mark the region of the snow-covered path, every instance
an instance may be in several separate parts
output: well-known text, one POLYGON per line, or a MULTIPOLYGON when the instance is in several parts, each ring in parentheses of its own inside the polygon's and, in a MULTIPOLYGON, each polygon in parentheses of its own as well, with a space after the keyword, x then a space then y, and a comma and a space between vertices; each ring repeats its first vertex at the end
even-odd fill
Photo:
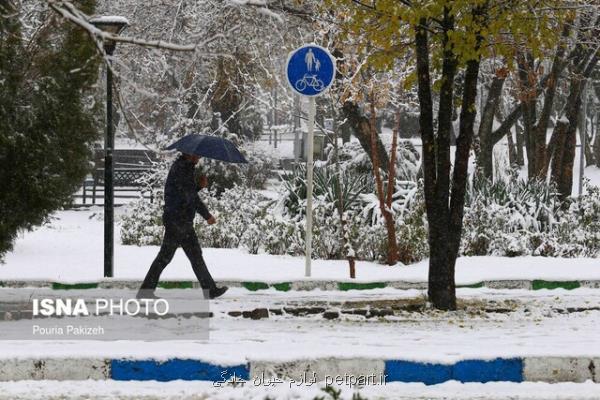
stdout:
MULTIPOLYGON (((389 289, 341 292, 277 292, 273 290, 253 292, 235 288, 222 299, 212 302, 211 309, 216 316, 210 320, 210 338, 202 341, 163 341, 157 347, 141 341, 0 341, 0 358, 67 357, 166 359, 175 357, 198 359, 224 365, 233 365, 253 360, 269 360, 280 361, 329 357, 345 358, 358 357, 380 359, 397 359, 449 363, 465 359, 528 356, 575 356, 600 357, 600 336, 596 333, 600 322, 600 293, 594 289, 524 291, 501 291, 486 289, 459 289, 459 297, 466 308, 453 313, 440 313, 432 310, 404 311, 385 318, 367 318, 357 315, 349 315, 329 321, 319 314, 302 317, 272 315, 265 319, 255 320, 227 315, 232 311, 307 305, 339 310, 346 303, 364 305, 369 302, 420 297, 420 292, 389 289)), ((179 291, 189 296, 199 292, 187 289, 179 291)), ((84 296, 95 296, 94 290, 82 291, 84 296)))
MULTIPOLYGON (((362 308, 394 302, 415 301, 423 303, 425 292, 418 290, 381 289, 338 291, 278 291, 273 288, 254 292, 241 288, 233 288, 222 298, 212 302, 209 339, 153 342, 142 341, 22 340, 0 341, 0 359, 88 358, 101 359, 195 359, 222 365, 246 364, 250 361, 284 361, 333 357, 388 360, 395 359, 450 364, 461 360, 548 356, 600 358, 600 289, 526 290, 458 289, 461 310, 444 314, 430 309, 401 310, 392 316, 368 318, 360 315, 345 314, 329 321, 320 313, 298 316, 285 313, 257 320, 229 315, 233 311, 251 311, 257 309, 284 309, 288 307, 318 307, 336 312, 349 307, 362 308)), ((52 223, 22 236, 0 269, 0 280, 44 280, 68 282, 97 281, 102 279, 102 232, 101 209, 58 212, 52 223)), ((211 383, 175 382, 164 384, 153 382, 122 383, 109 381, 77 383, 37 382, 0 383, 0 399, 53 398, 154 398, 261 399, 265 398, 310 399, 323 394, 318 388, 213 388, 211 383)), ((360 393, 367 398, 474 399, 600 399, 600 386, 596 384, 462 384, 450 382, 429 387, 419 384, 390 384, 386 386, 364 388, 360 393)), ((600 280, 600 259, 572 259, 472 257, 458 259, 456 283, 466 285, 488 280, 600 280)), ((250 255, 239 249, 205 249, 205 256, 212 272, 217 280, 284 282, 304 279, 304 259, 297 257, 250 255)), ((424 282, 427 275, 427 262, 394 268, 360 261, 357 282, 393 281, 424 282)), ((116 245, 116 278, 122 280, 141 280, 158 249, 152 246, 139 247, 116 245)), ((312 279, 348 281, 346 262, 315 260, 312 279)), ((183 253, 179 252, 163 276, 163 280, 193 280, 193 274, 183 253)), ((69 292, 70 296, 94 297, 108 292, 100 288, 69 292)), ((172 290, 167 293, 185 296, 200 296, 199 290, 172 290)), ((0 322, 0 331, 4 332, 14 322, 0 322)), ((351 398, 352 389, 345 389, 345 398, 351 398)), ((2 296, 12 289, 0 288, 2 296)))

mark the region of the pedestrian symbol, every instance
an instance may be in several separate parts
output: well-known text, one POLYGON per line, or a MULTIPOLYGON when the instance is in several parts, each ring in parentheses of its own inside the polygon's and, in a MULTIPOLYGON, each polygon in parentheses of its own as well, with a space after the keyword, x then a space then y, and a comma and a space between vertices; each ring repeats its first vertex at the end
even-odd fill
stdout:
POLYGON ((327 50, 319 46, 311 44, 303 46, 291 52, 288 58, 287 67, 286 69, 288 82, 291 88, 303 96, 316 96, 322 93, 332 85, 335 74, 335 60, 327 50))
POLYGON ((308 71, 312 71, 312 65, 315 59, 314 54, 311 48, 308 48, 308 50, 305 57, 305 61, 308 71))

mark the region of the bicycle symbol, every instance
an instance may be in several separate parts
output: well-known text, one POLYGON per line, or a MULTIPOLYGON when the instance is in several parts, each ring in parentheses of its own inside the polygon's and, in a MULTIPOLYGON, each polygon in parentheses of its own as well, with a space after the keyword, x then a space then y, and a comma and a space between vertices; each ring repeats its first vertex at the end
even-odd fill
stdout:
POLYGON ((318 79, 316 75, 305 74, 302 79, 298 80, 295 84, 295 88, 302 93, 308 86, 312 88, 318 92, 322 91, 324 88, 324 84, 322 80, 318 79))

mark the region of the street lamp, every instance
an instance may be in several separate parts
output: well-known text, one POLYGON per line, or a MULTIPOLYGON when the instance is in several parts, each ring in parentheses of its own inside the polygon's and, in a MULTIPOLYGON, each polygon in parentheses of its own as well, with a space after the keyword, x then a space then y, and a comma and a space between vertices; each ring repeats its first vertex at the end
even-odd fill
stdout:
MULTIPOLYGON (((109 64, 106 69, 106 131, 104 149, 105 156, 104 177, 104 277, 113 277, 114 267, 114 213, 113 166, 114 134, 112 119, 112 72, 109 64)), ((99 29, 111 34, 117 35, 129 24, 126 18, 117 16, 103 16, 92 18, 89 22, 99 29)), ((111 57, 114 52, 117 43, 112 40, 103 40, 104 52, 111 57)))

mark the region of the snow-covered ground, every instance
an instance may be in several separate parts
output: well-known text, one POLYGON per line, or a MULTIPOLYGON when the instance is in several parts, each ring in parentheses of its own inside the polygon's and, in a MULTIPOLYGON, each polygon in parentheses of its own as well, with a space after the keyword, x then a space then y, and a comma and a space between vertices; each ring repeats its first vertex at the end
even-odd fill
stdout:
MULTIPOLYGON (((70 210, 57 212, 50 223, 31 232, 23 233, 16 242, 14 250, 5 257, 5 264, 0 265, 0 280, 44 280, 64 282, 83 282, 100 280, 103 276, 103 231, 102 208, 95 207, 88 210, 70 210)), ((456 278, 458 284, 472 284, 487 280, 527 280, 538 279, 568 281, 573 280, 600 280, 600 259, 566 259, 535 257, 506 258, 498 257, 463 257, 458 260, 456 278)), ((243 249, 204 249, 205 258, 213 276, 218 280, 230 280, 276 282, 304 280, 304 259, 300 257, 247 254, 243 249)), ((115 267, 115 278, 125 280, 142 280, 158 251, 158 246, 125 246, 120 244, 119 230, 116 226, 115 267)), ((411 282, 426 282, 428 265, 426 260, 413 265, 392 267, 368 262, 357 262, 357 282, 401 280, 411 282)), ((314 260, 312 279, 350 281, 347 262, 342 260, 314 260)), ((180 248, 162 276, 163 280, 194 280, 194 275, 183 252, 180 248)))
MULTIPOLYGON (((249 358, 259 359, 328 356, 398 357, 404 359, 450 361, 476 356, 489 357, 523 355, 600 355, 600 340, 597 331, 600 321, 600 311, 593 310, 571 314, 552 313, 552 306, 576 307, 600 305, 600 296, 595 289, 540 291, 496 291, 489 289, 459 289, 460 299, 479 298, 501 301, 512 298, 524 303, 515 312, 480 316, 461 311, 442 317, 432 314, 408 314, 404 317, 382 321, 357 319, 329 321, 318 315, 298 322, 297 318, 272 318, 257 321, 227 316, 226 311, 278 307, 290 303, 331 302, 335 300, 373 300, 390 298, 423 297, 424 292, 387 289, 341 292, 336 291, 278 292, 272 289, 256 292, 234 287, 223 298, 213 302, 211 307, 218 315, 210 322, 210 341, 175 342, 170 346, 151 347, 121 343, 77 341, 67 346, 60 342, 2 342, 2 357, 52 354, 73 355, 156 357, 184 356, 201 358, 217 362, 239 362, 249 358)), ((102 225, 100 209, 58 212, 51 224, 22 235, 0 269, 0 280, 19 280, 94 281, 102 278, 102 225)), ((600 262, 596 259, 577 259, 473 257, 460 259, 457 268, 458 282, 465 284, 494 279, 535 279, 558 280, 600 279, 600 262)), ((304 260, 300 257, 250 255, 239 249, 205 249, 206 258, 213 275, 220 280, 285 281, 304 279, 304 260)), ((141 280, 158 249, 152 246, 142 247, 116 245, 116 278, 141 280)), ((359 262, 357 268, 358 280, 384 281, 390 280, 425 281, 427 274, 427 263, 395 267, 359 262)), ((347 280, 346 262, 315 260, 313 280, 347 280)), ((173 262, 165 271, 163 279, 194 279, 189 263, 180 249, 173 262)))
MULTIPOLYGON (((86 400, 90 399, 181 400, 200 400, 205 399, 218 400, 313 399, 317 397, 323 397, 328 400, 320 385, 298 388, 283 385, 275 387, 254 387, 234 388, 230 387, 216 388, 207 382, 189 382, 177 381, 165 383, 151 382, 126 382, 104 381, 70 382, 52 382, 22 381, 20 382, 0 383, 0 400, 20 400, 31 399, 60 400, 69 399, 86 400)), ((384 386, 372 386, 359 389, 347 387, 335 387, 342 391, 340 399, 350 400, 357 391, 364 399, 410 399, 433 400, 443 399, 468 400, 597 400, 600 396, 600 384, 588 382, 582 384, 566 383, 557 384, 537 383, 507 383, 503 382, 482 384, 474 383, 463 384, 453 381, 431 386, 414 383, 391 383, 384 386)))
MULTIPOLYGON (((120 341, 54 340, 22 341, 16 340, 0 342, 0 358, 86 357, 97 358, 124 358, 165 360, 174 357, 196 359, 222 365, 235 365, 252 361, 287 361, 330 357, 339 358, 396 359, 424 362, 451 363, 466 359, 486 359, 539 356, 600 357, 600 338, 597 329, 600 324, 600 293, 595 289, 520 291, 481 289, 458 289, 459 311, 447 313, 426 309, 416 311, 407 309, 384 318, 369 318, 349 314, 333 320, 326 319, 320 314, 301 316, 271 314, 269 318, 256 320, 228 315, 230 311, 250 311, 256 308, 283 309, 300 306, 319 306, 331 311, 380 304, 386 300, 393 302, 405 300, 422 301, 424 292, 393 289, 377 289, 365 291, 333 292, 278 292, 274 290, 254 292, 234 287, 223 298, 212 301, 210 307, 215 316, 210 319, 208 340, 166 340, 153 347, 142 341, 120 341)), ((28 320, 1 322, 3 332, 8 333, 19 324, 32 324, 28 320)), ((93 298, 103 291, 69 292, 69 296, 93 298)), ((176 320, 162 327, 175 333, 181 328, 176 320)), ((181 296, 200 296, 200 291, 178 290, 181 296)), ((3 298, 9 289, 0 289, 3 298)), ((165 295, 165 291, 159 289, 158 294, 165 295)), ((124 320, 123 330, 129 325, 124 320)))
MULTIPOLYGON (((242 288, 233 288, 223 297, 210 303, 214 317, 210 319, 208 340, 163 341, 157 346, 144 341, 0 341, 0 358, 88 357, 103 358, 167 359, 177 357, 228 365, 257 361, 283 361, 329 357, 341 358, 396 359, 443 363, 451 363, 466 359, 485 359, 536 356, 600 357, 600 337, 597 331, 600 324, 600 291, 592 289, 526 291, 522 290, 459 289, 460 311, 446 313, 425 309, 417 312, 408 310, 383 318, 367 318, 357 315, 345 315, 333 320, 325 319, 321 314, 301 316, 271 314, 269 318, 256 320, 228 315, 232 311, 249 311, 259 308, 278 309, 310 305, 336 311, 351 303, 363 307, 386 301, 423 300, 425 293, 419 290, 378 289, 357 291, 326 291, 282 292, 271 289, 252 292, 242 288)), ((50 224, 22 235, 0 269, 0 280, 19 280, 94 281, 102 278, 103 225, 101 207, 87 210, 57 212, 50 224)), ((0 383, 0 399, 53 398, 136 398, 263 399, 267 397, 289 399, 311 399, 323 394, 318 387, 303 388, 276 387, 214 388, 211 383, 173 382, 164 384, 154 382, 122 383, 109 381, 77 383, 37 382, 0 383)), ((450 382, 429 387, 419 384, 394 384, 362 388, 360 394, 367 398, 474 399, 600 399, 600 386, 596 384, 464 384, 450 382)), ((535 279, 558 280, 600 279, 599 259, 574 259, 473 257, 460 259, 457 268, 457 282, 464 284, 496 279, 535 279)), ((206 249, 205 254, 210 268, 217 280, 286 281, 304 279, 304 260, 300 257, 249 255, 238 249, 206 249)), ((157 247, 118 246, 115 255, 116 278, 141 280, 157 251, 157 247)), ((357 271, 359 281, 383 281, 392 280, 425 281, 428 263, 391 267, 360 261, 357 271)), ((313 280, 348 280, 346 262, 315 260, 313 280)), ((189 263, 180 250, 162 279, 194 279, 189 263)), ((98 289, 69 292, 71 296, 93 297, 102 292, 98 289)), ((201 295, 198 290, 169 290, 187 296, 201 295)), ((31 323, 27 321, 1 322, 3 331, 11 329, 9 324, 31 323)), ((351 398, 354 389, 344 388, 344 398, 351 398)))

